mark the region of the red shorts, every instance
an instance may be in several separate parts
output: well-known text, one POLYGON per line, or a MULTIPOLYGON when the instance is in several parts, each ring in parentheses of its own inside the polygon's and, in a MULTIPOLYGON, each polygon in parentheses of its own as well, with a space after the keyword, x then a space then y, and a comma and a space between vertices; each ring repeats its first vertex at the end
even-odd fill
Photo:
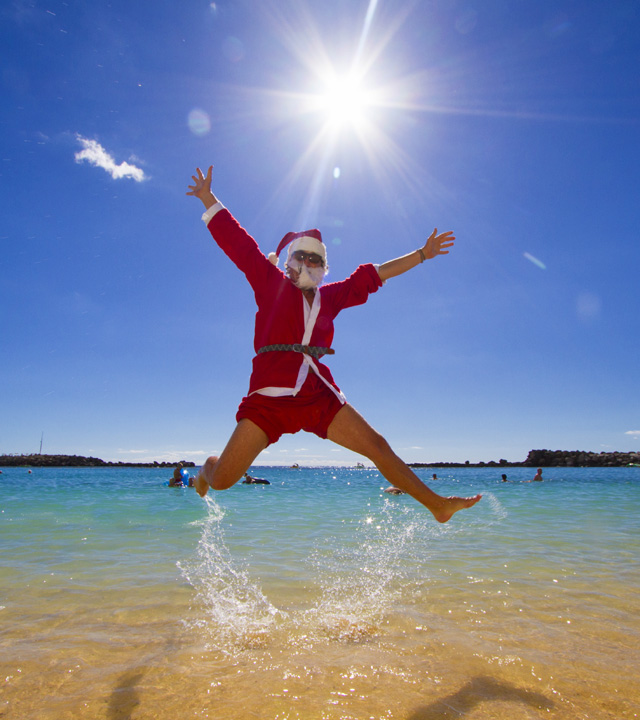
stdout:
POLYGON ((246 418, 252 421, 266 433, 270 444, 275 443, 285 433, 293 434, 302 430, 313 433, 326 440, 329 425, 343 404, 332 390, 314 374, 310 374, 297 396, 272 397, 254 393, 242 400, 236 416, 237 421, 246 418))

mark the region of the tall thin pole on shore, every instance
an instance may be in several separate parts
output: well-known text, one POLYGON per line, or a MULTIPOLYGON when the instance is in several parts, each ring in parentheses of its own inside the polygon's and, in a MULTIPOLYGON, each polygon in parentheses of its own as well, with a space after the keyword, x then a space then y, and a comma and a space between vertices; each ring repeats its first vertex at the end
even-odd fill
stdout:
POLYGON ((41 456, 42 452, 43 436, 43 432, 42 432, 40 445, 40 449, 39 453, 41 456))

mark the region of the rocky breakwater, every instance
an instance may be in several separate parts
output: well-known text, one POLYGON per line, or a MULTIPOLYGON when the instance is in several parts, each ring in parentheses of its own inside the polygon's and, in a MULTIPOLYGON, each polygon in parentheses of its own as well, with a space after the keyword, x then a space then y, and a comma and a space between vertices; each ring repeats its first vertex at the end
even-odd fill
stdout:
POLYGON ((620 467, 632 465, 640 465, 640 452, 608 452, 566 451, 541 449, 543 450, 531 450, 523 464, 527 466, 538 467, 556 467, 560 466, 575 467, 620 467))

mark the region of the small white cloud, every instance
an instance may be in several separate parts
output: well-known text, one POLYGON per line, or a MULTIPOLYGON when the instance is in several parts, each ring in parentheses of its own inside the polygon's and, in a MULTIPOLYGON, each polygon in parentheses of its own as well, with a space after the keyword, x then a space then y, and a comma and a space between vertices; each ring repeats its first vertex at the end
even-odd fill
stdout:
POLYGON ((625 434, 627 435, 640 436, 640 430, 637 430, 633 431, 626 431, 625 434))
POLYGON ((118 179, 129 177, 138 182, 142 182, 146 177, 142 169, 127 162, 121 162, 118 166, 113 157, 95 140, 89 139, 77 134, 77 139, 84 149, 75 153, 75 160, 79 163, 85 160, 95 167, 99 167, 103 169, 111 175, 113 179, 118 179))

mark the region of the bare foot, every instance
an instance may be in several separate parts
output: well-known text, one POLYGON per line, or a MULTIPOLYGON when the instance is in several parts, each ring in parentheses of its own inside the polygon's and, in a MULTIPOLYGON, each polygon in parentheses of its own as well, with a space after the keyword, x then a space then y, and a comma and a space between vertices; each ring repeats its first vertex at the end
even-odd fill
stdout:
POLYGON ((194 485, 195 489, 201 497, 205 496, 211 486, 211 481, 214 467, 218 460, 217 456, 212 456, 207 459, 195 478, 194 485))
POLYGON ((438 522, 443 523, 447 522, 457 511, 469 508, 476 504, 481 499, 482 495, 479 494, 475 496, 463 498, 454 496, 443 498, 443 504, 441 508, 436 511, 431 511, 438 522))
POLYGON ((210 487, 203 475, 201 470, 197 475, 194 481, 194 486, 198 494, 202 497, 206 495, 210 487))

